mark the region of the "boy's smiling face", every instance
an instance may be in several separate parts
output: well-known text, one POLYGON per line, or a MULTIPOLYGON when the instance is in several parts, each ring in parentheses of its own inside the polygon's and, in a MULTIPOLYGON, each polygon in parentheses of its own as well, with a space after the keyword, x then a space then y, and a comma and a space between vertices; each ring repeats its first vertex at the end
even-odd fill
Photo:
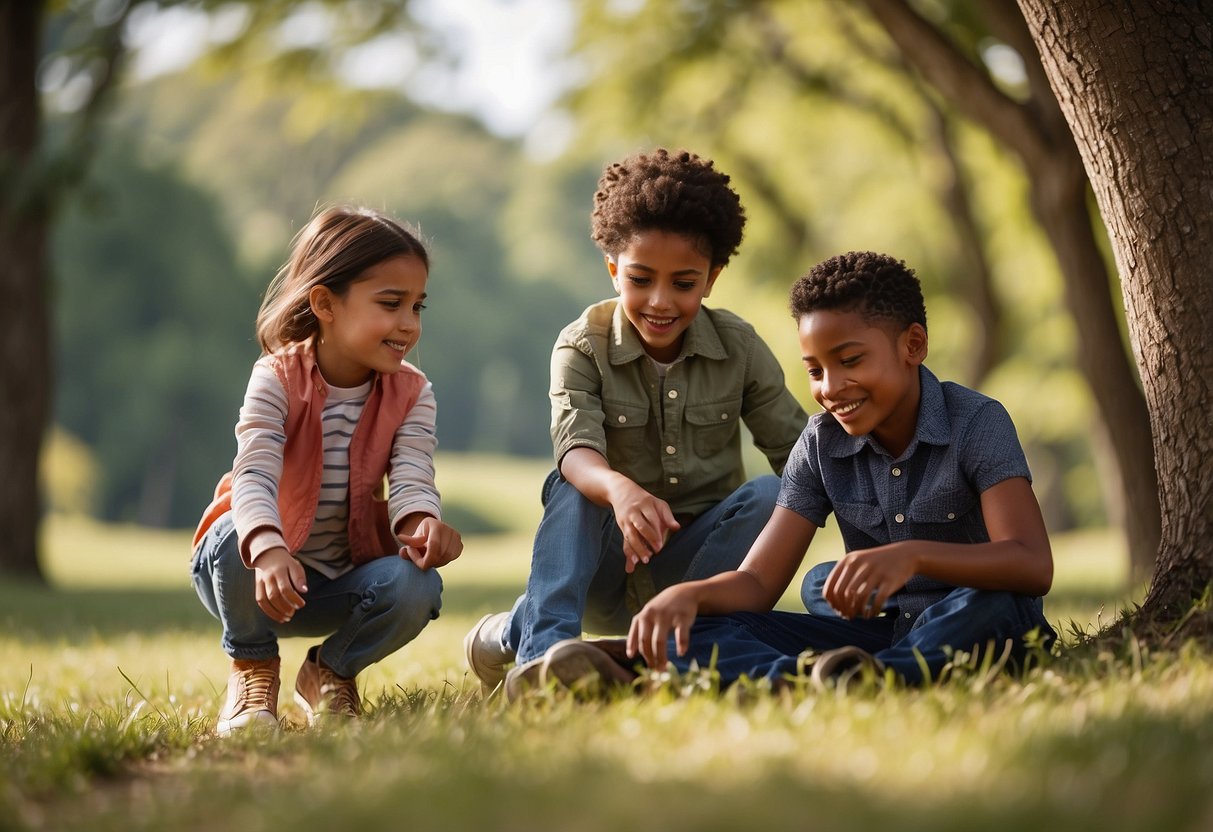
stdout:
POLYGON ((647 353, 659 362, 668 363, 676 359, 681 349, 684 335, 711 289, 723 266, 713 268, 709 259, 687 236, 667 231, 647 230, 634 234, 627 247, 615 256, 606 258, 607 267, 627 318, 637 331, 647 353))
POLYGON ((916 430, 920 395, 918 368, 927 355, 927 332, 921 324, 914 323, 898 332, 895 324, 866 319, 861 313, 832 310, 815 310, 799 318, 799 339, 813 397, 852 436, 872 434, 888 452, 897 457, 907 448, 916 430))

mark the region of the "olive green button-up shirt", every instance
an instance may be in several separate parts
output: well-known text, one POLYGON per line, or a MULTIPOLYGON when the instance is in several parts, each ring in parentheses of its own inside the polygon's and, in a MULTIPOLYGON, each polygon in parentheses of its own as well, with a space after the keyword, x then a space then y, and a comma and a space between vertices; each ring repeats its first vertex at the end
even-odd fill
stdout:
POLYGON ((806 424, 807 415, 786 387, 781 366, 750 324, 730 312, 702 307, 685 334, 681 352, 662 381, 617 299, 608 299, 592 306, 560 333, 553 351, 551 376, 552 438, 557 466, 567 451, 582 446, 600 451, 612 467, 669 504, 676 517, 696 516, 727 497, 746 480, 741 454, 741 420, 745 421, 756 447, 765 454, 778 475, 806 424))

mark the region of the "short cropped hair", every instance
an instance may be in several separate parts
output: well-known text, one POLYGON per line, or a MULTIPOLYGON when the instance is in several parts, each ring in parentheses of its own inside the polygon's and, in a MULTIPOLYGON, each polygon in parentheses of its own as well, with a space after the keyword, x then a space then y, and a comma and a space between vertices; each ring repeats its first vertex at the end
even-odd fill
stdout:
POLYGON ((793 285, 790 294, 790 307, 793 318, 798 319, 812 311, 826 310, 858 313, 867 320, 881 320, 891 322, 901 331, 916 322, 926 328, 926 311, 920 283, 913 270, 891 256, 868 251, 855 251, 832 257, 816 265, 793 285))
POLYGON ((650 154, 637 154, 610 165, 602 173, 595 196, 591 222, 592 239, 606 256, 614 257, 626 248, 637 233, 654 229, 686 236, 703 255, 708 257, 712 267, 725 265, 741 244, 746 217, 738 194, 729 187, 730 177, 715 169, 712 161, 685 150, 674 153, 659 147, 650 154))

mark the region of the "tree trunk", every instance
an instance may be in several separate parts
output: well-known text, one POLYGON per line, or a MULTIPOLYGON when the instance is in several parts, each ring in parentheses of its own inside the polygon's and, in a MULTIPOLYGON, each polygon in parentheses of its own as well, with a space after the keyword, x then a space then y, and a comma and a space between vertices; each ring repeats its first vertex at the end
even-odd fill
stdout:
POLYGON ((47 216, 44 204, 33 195, 41 119, 35 82, 43 11, 42 0, 0 0, 0 473, 0 573, 42 579, 38 558, 38 529, 41 512, 38 478, 38 464, 50 403, 50 346, 46 291, 47 273, 47 216))
POLYGON ((1120 520, 1128 542, 1131 568, 1136 577, 1148 574, 1157 553, 1160 528, 1155 462, 1149 440, 1149 419, 1146 404, 1125 349, 1111 301, 1111 281, 1093 233, 1080 159, 1055 97, 1044 85, 1044 71, 1034 59, 1028 32, 1010 0, 986 0, 981 7, 1000 38, 1021 52, 1025 61, 1032 97, 1024 104, 1008 97, 931 23, 914 11, 906 0, 865 0, 867 7, 910 64, 962 112, 980 124, 1021 159, 1030 182, 1032 207, 1052 246, 1064 280, 1067 305, 1079 331, 1078 366, 1090 386, 1102 424, 1111 439, 1126 510, 1120 520))
POLYGON ((1160 488, 1161 544, 1150 591, 1141 611, 1147 621, 1170 621, 1185 613, 1213 579, 1213 479, 1206 468, 1213 448, 1213 355, 1210 333, 1213 328, 1213 227, 1208 220, 1213 213, 1213 3, 1208 0, 1157 0, 1110 4, 1094 0, 1019 0, 1052 86, 1074 136, 1109 232, 1120 273, 1130 332, 1149 409, 1160 488))

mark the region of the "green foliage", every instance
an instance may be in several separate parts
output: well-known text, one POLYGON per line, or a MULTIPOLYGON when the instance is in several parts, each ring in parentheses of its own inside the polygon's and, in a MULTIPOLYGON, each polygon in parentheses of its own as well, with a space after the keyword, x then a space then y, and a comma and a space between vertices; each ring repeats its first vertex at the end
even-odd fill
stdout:
POLYGON ((214 200, 166 166, 146 167, 134 156, 134 140, 112 141, 99 163, 88 199, 66 212, 54 235, 58 419, 65 429, 91 446, 101 473, 96 506, 101 516, 160 525, 187 525, 195 520, 220 474, 230 466, 235 407, 256 353, 246 322, 257 301, 217 216, 214 200))

